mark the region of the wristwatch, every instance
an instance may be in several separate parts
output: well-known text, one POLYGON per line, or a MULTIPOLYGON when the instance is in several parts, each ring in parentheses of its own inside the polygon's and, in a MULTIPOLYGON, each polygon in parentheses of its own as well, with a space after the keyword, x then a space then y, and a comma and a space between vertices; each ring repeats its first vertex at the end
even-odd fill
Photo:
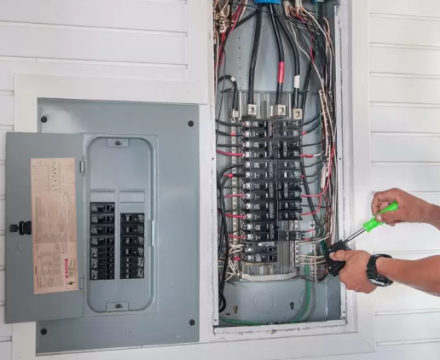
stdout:
POLYGON ((381 257, 388 258, 392 258, 391 256, 383 254, 379 254, 375 255, 372 255, 369 260, 367 266, 366 271, 368 280, 373 284, 380 287, 385 287, 389 286, 393 284, 393 281, 392 281, 385 277, 377 273, 376 263, 377 259, 381 257))

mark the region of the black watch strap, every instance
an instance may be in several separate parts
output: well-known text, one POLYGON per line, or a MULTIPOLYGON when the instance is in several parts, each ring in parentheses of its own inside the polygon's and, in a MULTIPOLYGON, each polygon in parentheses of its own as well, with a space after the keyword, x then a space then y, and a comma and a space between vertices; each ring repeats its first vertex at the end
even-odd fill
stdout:
POLYGON ((391 285, 394 282, 387 278, 377 273, 376 262, 380 257, 391 258, 393 258, 391 256, 384 254, 378 254, 376 255, 372 255, 369 260, 367 266, 366 273, 367 271, 367 277, 371 283, 372 283, 377 286, 384 287, 391 285))

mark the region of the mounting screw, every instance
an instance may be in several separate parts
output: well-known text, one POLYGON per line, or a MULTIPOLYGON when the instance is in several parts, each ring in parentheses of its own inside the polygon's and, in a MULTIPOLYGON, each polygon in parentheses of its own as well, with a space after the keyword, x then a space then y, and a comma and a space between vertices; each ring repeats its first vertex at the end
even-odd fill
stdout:
POLYGON ((121 144, 121 143, 118 139, 115 143, 116 146, 120 146, 121 144))
POLYGON ((46 116, 42 116, 40 120, 42 123, 46 123, 48 120, 46 116))
POLYGON ((118 303, 118 304, 115 305, 116 310, 117 309, 121 309, 122 307, 122 305, 118 303))
POLYGON ((193 127, 194 125, 194 121, 189 121, 188 124, 189 127, 193 127))
POLYGON ((47 334, 47 330, 48 329, 44 328, 43 329, 42 328, 40 332, 41 334, 42 335, 46 335, 47 334))
POLYGON ((191 319, 189 322, 190 326, 194 326, 195 324, 195 320, 191 319))

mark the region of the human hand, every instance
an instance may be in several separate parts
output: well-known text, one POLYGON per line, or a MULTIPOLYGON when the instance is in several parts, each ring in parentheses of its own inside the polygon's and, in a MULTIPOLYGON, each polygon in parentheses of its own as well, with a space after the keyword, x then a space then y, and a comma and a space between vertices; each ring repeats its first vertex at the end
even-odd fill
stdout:
POLYGON ((371 207, 373 215, 377 215, 375 217, 377 221, 385 223, 394 227, 397 223, 405 222, 416 223, 418 222, 429 223, 429 216, 431 204, 427 203, 427 202, 399 189, 392 189, 381 192, 377 192, 374 196, 371 207), (388 212, 380 214, 377 213, 394 202, 398 202, 398 210, 388 212))
POLYGON ((368 262, 371 256, 368 252, 362 251, 338 251, 329 255, 334 261, 345 261, 346 263, 343 269, 340 271, 339 276, 340 281, 345 284, 348 290, 354 290, 354 291, 368 294, 374 291, 377 287, 368 280, 366 270, 368 262))

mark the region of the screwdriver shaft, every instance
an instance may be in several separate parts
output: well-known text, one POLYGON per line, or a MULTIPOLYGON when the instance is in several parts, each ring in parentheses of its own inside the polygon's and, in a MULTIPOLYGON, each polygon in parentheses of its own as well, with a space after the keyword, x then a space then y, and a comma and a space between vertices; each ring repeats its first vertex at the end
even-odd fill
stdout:
POLYGON ((360 229, 351 235, 345 240, 344 239, 344 243, 346 243, 346 244, 350 242, 360 235, 366 231, 365 228, 362 228, 360 229))

